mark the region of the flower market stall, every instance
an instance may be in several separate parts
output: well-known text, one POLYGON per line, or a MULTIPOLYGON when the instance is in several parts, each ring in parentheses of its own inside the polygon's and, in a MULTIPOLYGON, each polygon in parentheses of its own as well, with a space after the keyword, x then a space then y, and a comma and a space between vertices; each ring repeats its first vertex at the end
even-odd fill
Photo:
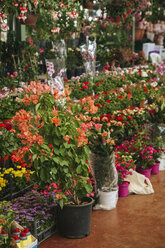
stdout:
POLYGON ((1 51, 0 56, 1 65, 0 72, 0 198, 0 246, 5 248, 16 247, 24 247, 29 248, 36 247, 40 243, 57 231, 63 236, 69 238, 82 238, 88 236, 90 232, 92 209, 110 210, 116 208, 119 197, 125 197, 135 192, 131 191, 133 175, 143 174, 142 179, 143 183, 154 175, 165 169, 165 141, 164 137, 165 125, 165 61, 163 57, 163 41, 159 45, 156 38, 147 40, 150 26, 149 22, 156 21, 161 24, 155 30, 157 36, 165 34, 162 3, 156 5, 146 1, 101 1, 69 1, 57 2, 52 0, 46 1, 22 0, 17 2, 10 1, 0 2, 0 23, 1 33, 5 34, 5 38, 0 40, 1 51), (151 50, 146 50, 135 53, 139 40, 143 46, 157 48, 161 59, 155 62, 151 60, 151 50), (146 31, 146 40, 136 37, 135 31, 141 31, 144 26, 146 31), (161 11, 155 18, 157 8, 161 11), (36 22, 31 23, 32 14, 36 22))

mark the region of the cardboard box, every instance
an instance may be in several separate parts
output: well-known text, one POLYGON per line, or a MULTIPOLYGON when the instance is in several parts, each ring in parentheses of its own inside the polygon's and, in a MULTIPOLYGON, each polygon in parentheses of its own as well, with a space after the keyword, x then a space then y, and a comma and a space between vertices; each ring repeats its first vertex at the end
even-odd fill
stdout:
MULTIPOLYGON (((32 240, 33 242, 27 246, 23 248, 37 248, 38 246, 38 241, 32 234, 32 240)), ((21 226, 15 221, 14 220, 11 224, 10 229, 11 235, 12 233, 12 231, 15 227, 20 229, 22 231, 25 229, 21 226)), ((13 239, 14 244, 13 242, 14 246, 15 244, 15 248, 19 248, 18 247, 14 241, 13 239)))

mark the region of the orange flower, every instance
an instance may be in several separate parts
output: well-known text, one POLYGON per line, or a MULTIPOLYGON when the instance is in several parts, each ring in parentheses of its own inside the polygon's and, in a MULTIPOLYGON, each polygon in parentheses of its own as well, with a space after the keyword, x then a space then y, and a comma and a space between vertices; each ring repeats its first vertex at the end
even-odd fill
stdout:
POLYGON ((58 200, 63 198, 62 197, 62 196, 58 194, 57 193, 56 197, 58 200))
POLYGON ((69 96, 71 93, 71 89, 67 88, 64 89, 65 94, 69 96))
POLYGON ((78 147, 79 147, 83 146, 84 142, 86 145, 88 142, 88 138, 87 138, 84 136, 79 136, 77 137, 78 143, 78 147))
POLYGON ((66 97, 66 101, 69 102, 70 101, 70 97, 66 97))
POLYGON ((59 95, 59 94, 58 90, 54 89, 53 95, 55 99, 58 99, 59 95))
POLYGON ((52 113, 54 116, 58 116, 58 110, 55 110, 55 108, 52 112, 52 113))
POLYGON ((73 115, 73 113, 71 109, 71 106, 67 106, 67 109, 70 114, 73 115))
POLYGON ((89 115, 87 118, 87 121, 90 121, 91 119, 91 117, 89 115))
POLYGON ((65 136, 63 136, 63 138, 65 141, 69 141, 71 138, 67 135, 65 136))
POLYGON ((11 129, 10 132, 15 133, 17 131, 15 129, 11 129))
POLYGON ((102 134, 103 138, 104 137, 108 136, 108 132, 106 131, 105 130, 102 134))
POLYGON ((107 117, 103 117, 102 120, 104 122, 108 122, 108 118, 107 117))
POLYGON ((60 123, 60 119, 55 117, 54 116, 51 120, 53 124, 54 123, 56 127, 62 125, 60 123))
POLYGON ((39 99, 40 98, 36 95, 30 95, 30 100, 34 103, 32 104, 37 104, 39 99))
POLYGON ((99 122, 100 121, 100 117, 93 117, 93 121, 95 122, 98 121, 99 122))
POLYGON ((29 96, 26 94, 23 99, 22 102, 26 105, 30 105, 29 96))

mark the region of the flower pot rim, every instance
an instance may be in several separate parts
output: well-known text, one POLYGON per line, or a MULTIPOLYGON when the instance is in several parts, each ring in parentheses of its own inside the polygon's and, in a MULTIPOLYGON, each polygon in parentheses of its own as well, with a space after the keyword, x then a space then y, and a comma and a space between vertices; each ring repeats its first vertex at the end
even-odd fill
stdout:
POLYGON ((72 208, 81 207, 85 207, 94 203, 95 200, 93 198, 89 197, 85 197, 83 202, 86 202, 82 204, 77 205, 79 204, 71 204, 67 203, 62 207, 68 207, 72 208), (90 202, 87 202, 88 201, 90 202))
POLYGON ((139 168, 138 171, 151 171, 152 169, 153 168, 142 169, 144 168, 139 168))
POLYGON ((121 187, 124 186, 129 185, 131 183, 127 181, 123 181, 125 182, 123 184, 119 184, 117 185, 121 187))

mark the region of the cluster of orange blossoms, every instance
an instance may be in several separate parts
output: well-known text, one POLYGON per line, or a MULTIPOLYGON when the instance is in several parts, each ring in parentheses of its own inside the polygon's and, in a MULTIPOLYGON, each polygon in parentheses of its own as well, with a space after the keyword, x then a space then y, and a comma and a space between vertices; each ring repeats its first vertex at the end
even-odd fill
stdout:
POLYGON ((49 93, 51 92, 51 88, 46 84, 42 85, 41 82, 37 82, 33 81, 25 88, 25 91, 27 94, 25 94, 23 99, 22 102, 26 105, 30 105, 31 102, 36 105, 37 104, 39 100, 39 96, 40 96, 44 93, 49 93), (28 93, 30 93, 30 97, 28 94, 28 93))

